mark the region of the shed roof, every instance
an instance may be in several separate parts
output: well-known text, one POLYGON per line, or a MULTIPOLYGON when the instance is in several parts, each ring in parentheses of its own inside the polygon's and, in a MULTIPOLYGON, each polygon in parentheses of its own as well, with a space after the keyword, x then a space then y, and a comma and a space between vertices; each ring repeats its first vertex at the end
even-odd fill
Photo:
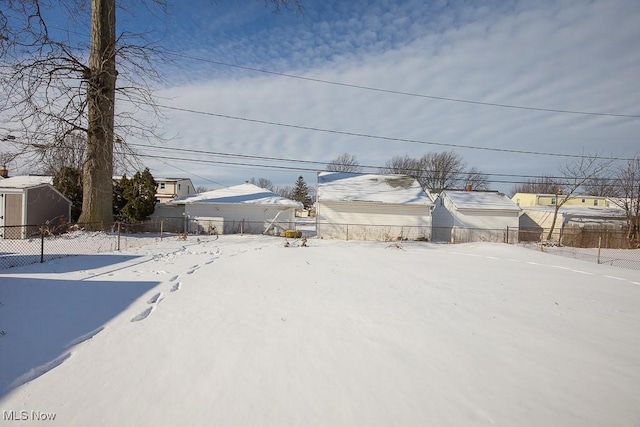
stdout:
POLYGON ((463 190, 446 190, 441 193, 441 197, 445 194, 450 199, 457 209, 463 209, 505 211, 521 211, 520 207, 505 195, 501 193, 495 192, 461 191, 463 190))
POLYGON ((427 195, 420 185, 414 178, 404 175, 388 175, 360 174, 337 172, 320 172, 318 176, 318 201, 348 201, 371 202, 397 204, 432 205, 431 199, 427 195))
POLYGON ((47 184, 52 185, 53 183, 53 176, 15 176, 0 180, 0 188, 22 189, 26 189, 43 185, 47 184))
POLYGON ((190 204, 194 203, 203 204, 230 204, 253 205, 275 205, 283 207, 298 208, 303 208, 302 203, 285 198, 265 189, 249 183, 246 183, 238 185, 187 196, 179 197, 167 203, 170 204, 190 204))

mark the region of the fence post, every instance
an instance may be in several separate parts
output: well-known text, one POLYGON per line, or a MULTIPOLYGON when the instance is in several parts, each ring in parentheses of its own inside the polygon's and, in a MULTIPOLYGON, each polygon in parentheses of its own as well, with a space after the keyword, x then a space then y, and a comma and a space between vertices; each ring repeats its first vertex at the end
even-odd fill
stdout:
POLYGON ((117 224, 117 251, 120 251, 120 246, 121 228, 121 224, 119 221, 117 224))
POLYGON ((505 242, 503 242, 509 244, 509 226, 506 227, 506 231, 505 242))
POLYGON ((346 228, 346 239, 348 242, 349 238, 349 226, 347 223, 346 228))
POLYGON ((160 241, 162 241, 163 237, 163 228, 164 220, 161 220, 160 223, 160 241))
POLYGON ((41 252, 40 263, 43 263, 44 261, 44 228, 41 224, 40 228, 41 242, 41 252))
POLYGON ((602 239, 600 235, 599 237, 598 242, 598 251, 597 260, 597 264, 600 264, 601 247, 601 243, 602 239))

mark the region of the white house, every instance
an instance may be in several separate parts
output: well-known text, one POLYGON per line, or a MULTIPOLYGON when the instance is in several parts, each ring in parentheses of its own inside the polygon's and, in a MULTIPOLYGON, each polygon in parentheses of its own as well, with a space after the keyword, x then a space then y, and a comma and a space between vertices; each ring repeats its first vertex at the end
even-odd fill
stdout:
POLYGON ((464 191, 458 190, 443 190, 436 200, 433 215, 433 241, 457 243, 479 241, 506 242, 513 242, 518 240, 517 234, 519 223, 520 208, 510 199, 502 193, 494 192, 464 191))
POLYGON ((419 184, 414 178, 403 175, 382 175, 333 172, 322 172, 318 174, 316 213, 316 235, 321 238, 334 238, 350 240, 379 240, 383 241, 403 239, 431 240, 431 213, 433 203, 419 184))
MULTIPOLYGON (((267 233, 280 234, 283 230, 295 230, 295 210, 303 207, 301 203, 282 197, 270 191, 249 183, 233 186, 178 198, 167 203, 157 204, 152 218, 159 219, 163 218, 167 219, 172 218, 185 225, 190 233, 211 233, 215 232, 219 234, 244 233, 255 234, 267 233)), ((177 231, 184 231, 184 227, 177 231)))
POLYGON ((63 221, 69 221, 71 212, 71 201, 52 186, 53 178, 49 176, 16 176, 0 180, 0 238, 13 239, 23 239, 34 233, 38 232, 39 226, 50 220, 59 219, 63 221))
POLYGON ((192 182, 189 178, 154 178, 157 186, 156 191, 156 200, 161 203, 170 201, 180 197, 196 194, 196 190, 192 182))

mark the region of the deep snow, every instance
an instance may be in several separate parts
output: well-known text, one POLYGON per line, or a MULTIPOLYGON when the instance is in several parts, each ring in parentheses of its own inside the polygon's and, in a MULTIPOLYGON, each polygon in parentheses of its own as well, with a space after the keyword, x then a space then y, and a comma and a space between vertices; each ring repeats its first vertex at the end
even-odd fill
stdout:
POLYGON ((0 408, 4 420, 25 417, 25 424, 44 422, 33 419, 40 413, 55 413, 54 425, 172 426, 176 425, 345 426, 501 425, 623 426, 640 425, 640 274, 636 271, 572 260, 504 244, 437 245, 426 243, 345 242, 310 239, 307 247, 284 247, 282 238, 247 235, 172 239, 116 253, 62 258, 41 264, 0 271, 0 408))

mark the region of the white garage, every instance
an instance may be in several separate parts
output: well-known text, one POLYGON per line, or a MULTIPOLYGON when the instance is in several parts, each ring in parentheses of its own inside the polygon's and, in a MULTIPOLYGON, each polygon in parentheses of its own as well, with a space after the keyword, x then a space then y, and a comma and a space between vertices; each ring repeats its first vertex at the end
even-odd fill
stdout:
POLYGON ((349 240, 367 240, 386 241, 410 239, 415 240, 431 240, 431 210, 433 205, 430 199, 415 179, 404 175, 389 175, 359 174, 336 172, 320 172, 318 178, 316 213, 316 226, 317 236, 321 238, 333 238, 349 240))
POLYGON ((249 183, 238 185, 187 196, 176 199, 169 202, 157 205, 152 217, 156 219, 167 218, 182 219, 189 233, 205 233, 230 234, 239 233, 260 234, 264 233, 279 234, 283 231, 295 229, 295 210, 303 207, 301 203, 280 196, 270 191, 249 183))

